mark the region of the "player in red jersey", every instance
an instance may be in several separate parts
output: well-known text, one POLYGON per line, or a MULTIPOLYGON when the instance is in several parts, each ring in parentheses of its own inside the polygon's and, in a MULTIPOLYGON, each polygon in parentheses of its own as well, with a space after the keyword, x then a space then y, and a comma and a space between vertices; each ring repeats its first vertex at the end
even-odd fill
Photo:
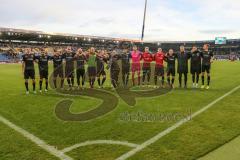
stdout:
POLYGON ((154 60, 156 61, 155 70, 155 78, 154 76, 155 80, 154 78, 155 82, 156 87, 157 85, 157 80, 160 75, 162 78, 162 86, 164 89, 164 66, 163 62, 164 64, 165 55, 162 50, 163 49, 159 48, 158 51, 154 56, 154 60))
POLYGON ((142 55, 143 61, 143 65, 142 69, 143 71, 143 75, 142 82, 144 86, 145 82, 145 78, 147 74, 147 82, 148 86, 150 82, 151 70, 151 66, 150 66, 153 59, 153 58, 150 52, 149 51, 149 47, 145 47, 145 51, 142 55))
POLYGON ((135 72, 137 72, 138 80, 138 85, 140 85, 140 81, 141 79, 140 74, 141 66, 140 62, 142 58, 142 54, 141 53, 138 49, 137 46, 133 46, 133 51, 131 52, 132 66, 132 82, 134 87, 135 83, 135 72))

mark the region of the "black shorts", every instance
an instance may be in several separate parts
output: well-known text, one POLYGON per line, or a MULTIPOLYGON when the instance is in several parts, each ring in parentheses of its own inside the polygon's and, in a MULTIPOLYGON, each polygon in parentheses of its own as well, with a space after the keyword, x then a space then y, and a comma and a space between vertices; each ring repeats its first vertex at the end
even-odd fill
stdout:
POLYGON ((41 79, 48 79, 48 70, 39 70, 40 78, 41 79))
POLYGON ((155 76, 164 76, 164 68, 162 67, 156 67, 155 70, 155 76))
POLYGON ((149 67, 143 67, 142 70, 143 70, 143 74, 151 73, 151 68, 149 67))
POLYGON ((130 66, 124 66, 126 67, 122 67, 122 74, 129 74, 130 70, 130 66))
POLYGON ((76 73, 77 75, 77 79, 81 78, 79 77, 84 77, 85 75, 85 69, 77 69, 76 73))
POLYGON ((106 76, 106 73, 104 69, 102 70, 97 71, 97 77, 104 76, 106 76))
POLYGON ((28 78, 32 79, 35 79, 35 70, 33 69, 31 70, 25 70, 24 73, 24 79, 30 79, 28 78))
POLYGON ((54 69, 54 75, 53 73, 54 77, 58 77, 58 76, 62 78, 64 77, 63 73, 63 69, 61 68, 56 68, 58 69, 54 69))
POLYGON ((119 77, 120 70, 111 70, 110 73, 111 80, 114 80, 116 83, 118 81, 118 77, 119 77))
POLYGON ((65 77, 70 78, 68 77, 73 78, 74 76, 74 68, 70 68, 66 67, 65 70, 65 77))
POLYGON ((91 77, 96 77, 96 67, 88 67, 88 76, 91 77))
POLYGON ((207 72, 209 74, 210 73, 211 65, 202 65, 202 72, 207 72))
POLYGON ((167 71, 167 76, 171 76, 169 75, 174 76, 175 76, 176 73, 175 68, 168 68, 167 71))
POLYGON ((201 72, 201 66, 191 66, 191 74, 200 74, 201 72))

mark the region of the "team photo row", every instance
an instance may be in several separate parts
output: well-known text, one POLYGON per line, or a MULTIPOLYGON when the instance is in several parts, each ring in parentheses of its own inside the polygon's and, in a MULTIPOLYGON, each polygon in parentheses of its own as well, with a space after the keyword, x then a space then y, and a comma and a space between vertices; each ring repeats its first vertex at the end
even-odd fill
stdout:
POLYGON ((89 81, 89 88, 93 88, 96 80, 99 88, 103 88, 106 80, 109 77, 113 89, 120 87, 130 87, 129 80, 132 79, 131 86, 143 86, 157 88, 161 87, 164 88, 166 87, 175 88, 174 85, 176 73, 178 74, 179 88, 187 88, 189 67, 192 78, 192 88, 198 88, 200 77, 201 79, 201 89, 209 89, 211 76, 210 75, 211 65, 214 59, 212 51, 209 50, 209 44, 204 44, 202 50, 193 45, 191 52, 185 51, 185 46, 180 46, 179 51, 174 51, 173 49, 169 49, 165 54, 162 49, 159 47, 156 53, 151 53, 149 47, 146 47, 142 53, 135 44, 129 51, 129 48, 117 49, 111 51, 101 50, 97 50, 93 47, 85 51, 82 48, 76 49, 69 47, 65 49, 56 49, 52 52, 50 52, 45 48, 41 48, 39 53, 35 53, 31 48, 26 48, 22 57, 22 70, 25 81, 26 94, 29 94, 29 79, 32 79, 33 93, 36 94, 36 90, 35 69, 34 64, 37 63, 39 70, 39 92, 42 93, 43 87, 43 82, 45 82, 45 87, 44 91, 48 92, 49 76, 53 84, 53 89, 59 88, 64 89, 64 82, 66 79, 68 85, 67 90, 80 89, 86 88, 85 82, 89 81), (53 64, 53 72, 50 76, 49 71, 49 63, 51 60, 53 64), (119 83, 119 78, 122 78, 122 84, 119 83), (207 82, 205 86, 205 78, 207 78, 207 82), (107 76, 108 72, 111 76, 107 76), (75 77, 77 82, 75 85, 75 77), (151 79, 153 79, 153 83, 151 83, 151 79), (168 82, 165 84, 165 79, 168 82), (60 83, 57 83, 59 79, 60 83), (104 70, 106 69, 110 72, 104 70), (158 82, 159 79, 160 85, 158 82))

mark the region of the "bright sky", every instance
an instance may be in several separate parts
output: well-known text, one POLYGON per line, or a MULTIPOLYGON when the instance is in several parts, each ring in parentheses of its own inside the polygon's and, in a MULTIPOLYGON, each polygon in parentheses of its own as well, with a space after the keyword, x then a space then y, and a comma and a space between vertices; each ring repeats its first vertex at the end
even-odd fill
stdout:
MULTIPOLYGON (((38 30, 48 32, 69 33, 89 35, 139 39, 141 35, 142 22, 143 16, 144 0, 0 0, 1 7, 0 14, 0 27, 6 27, 24 29, 38 30)), ((218 36, 225 36, 228 38, 240 38, 240 0, 148 0, 148 7, 146 23, 145 40, 208 40, 213 39, 218 36)))

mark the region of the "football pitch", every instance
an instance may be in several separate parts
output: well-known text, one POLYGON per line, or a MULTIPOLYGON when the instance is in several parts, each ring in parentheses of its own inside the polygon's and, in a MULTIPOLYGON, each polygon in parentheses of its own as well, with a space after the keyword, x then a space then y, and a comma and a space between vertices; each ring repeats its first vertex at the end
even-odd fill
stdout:
MULTIPOLYGON (((0 160, 47 160, 64 159, 69 160, 73 159, 78 160, 122 160, 126 159, 137 160, 188 160, 199 159, 216 150, 240 135, 240 62, 219 61, 215 61, 212 67, 211 86, 209 90, 191 89, 191 78, 189 73, 188 83, 189 89, 174 89, 166 94, 162 94, 158 96, 136 98, 136 106, 130 106, 113 90, 105 91, 118 98, 117 107, 110 112, 100 117, 83 122, 77 121, 64 121, 58 118, 55 113, 56 104, 63 99, 69 99, 73 101, 70 110, 73 113, 80 113, 88 111, 95 108, 102 103, 101 99, 85 96, 74 96, 67 94, 60 94, 52 90, 47 93, 25 95, 24 82, 20 64, 0 64, 0 160), (155 116, 162 115, 162 119, 152 118, 146 120, 139 118, 139 114, 155 116)), ((110 86, 109 77, 106 86, 110 86)), ((178 86, 177 78, 174 85, 178 86)))

